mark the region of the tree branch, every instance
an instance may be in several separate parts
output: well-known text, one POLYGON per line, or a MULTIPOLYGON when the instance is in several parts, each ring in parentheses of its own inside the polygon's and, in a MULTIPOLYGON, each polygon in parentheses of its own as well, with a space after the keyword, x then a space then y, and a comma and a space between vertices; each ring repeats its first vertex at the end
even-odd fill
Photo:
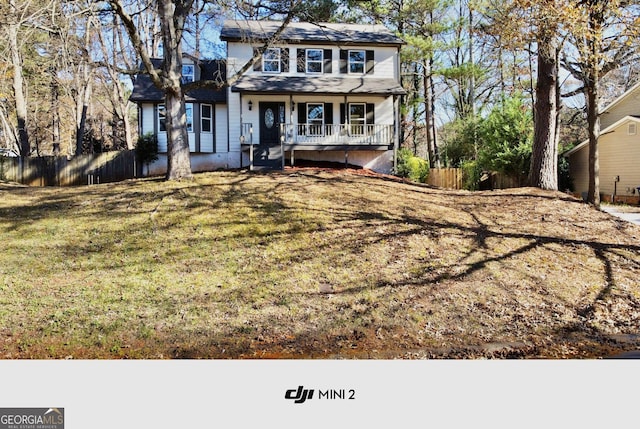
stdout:
POLYGON ((108 0, 115 13, 119 16, 130 38, 134 48, 140 57, 147 72, 155 85, 159 88, 164 88, 166 85, 166 80, 161 71, 155 68, 149 56, 139 35, 135 24, 132 18, 124 9, 120 0, 108 0))

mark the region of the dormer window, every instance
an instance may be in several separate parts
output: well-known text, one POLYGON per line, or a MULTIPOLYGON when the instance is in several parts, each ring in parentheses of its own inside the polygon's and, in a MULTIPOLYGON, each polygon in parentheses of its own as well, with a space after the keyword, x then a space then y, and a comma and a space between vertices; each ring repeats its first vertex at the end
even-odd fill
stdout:
POLYGON ((349 50, 348 55, 348 74, 362 74, 365 72, 366 56, 366 52, 363 50, 349 50))
POLYGON ((264 52, 262 58, 262 71, 272 73, 280 73, 281 69, 281 52, 280 48, 267 48, 264 52))
POLYGON ((195 66, 192 64, 187 64, 182 66, 182 83, 184 84, 194 82, 195 78, 195 66))
POLYGON ((323 49, 306 49, 306 73, 323 73, 323 60, 324 62, 323 53, 323 49))

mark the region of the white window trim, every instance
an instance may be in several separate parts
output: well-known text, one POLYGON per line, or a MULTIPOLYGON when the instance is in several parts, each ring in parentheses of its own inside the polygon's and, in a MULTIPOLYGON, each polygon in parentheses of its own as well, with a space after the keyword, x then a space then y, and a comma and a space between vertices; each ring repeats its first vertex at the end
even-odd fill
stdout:
POLYGON ((348 111, 348 121, 352 135, 366 135, 367 117, 366 103, 348 103, 347 109, 348 111), (362 106, 363 114, 362 118, 352 118, 351 113, 351 106, 362 106), (354 130, 360 130, 363 132, 354 132, 354 130))
POLYGON ((187 124, 187 131, 190 133, 194 132, 194 126, 193 122, 194 118, 193 111, 193 103, 185 103, 185 112, 187 124), (188 114, 189 110, 191 113, 191 115, 188 114))
POLYGON ((265 73, 281 73, 281 67, 282 53, 281 48, 268 48, 263 52, 262 59, 262 71, 265 73), (277 62, 277 71, 275 70, 265 70, 265 62, 277 62), (277 51, 277 60, 275 59, 265 60, 265 54, 269 51, 277 51))
MULTIPOLYGON (((324 103, 307 103, 307 113, 306 118, 308 131, 307 132, 307 136, 324 136, 325 115, 324 108, 325 108, 324 103), (322 110, 322 124, 311 123, 312 119, 309 118, 309 113, 312 109, 312 107, 316 107, 319 106, 322 110), (321 131, 318 133, 311 132, 319 126, 321 131)), ((317 119, 313 119, 313 121, 320 121, 317 119)))
POLYGON ((195 80, 195 65, 193 64, 183 64, 182 69, 182 84, 194 82, 195 80), (191 69, 191 73, 185 73, 185 69, 186 67, 190 67, 191 69))
MULTIPOLYGON (((157 109, 157 114, 158 132, 166 132, 166 109, 164 104, 158 104, 157 109), (165 122, 164 128, 162 125, 162 118, 165 122), (162 117, 162 113, 164 113, 164 117, 162 117)), ((193 121, 193 103, 185 103, 185 113, 187 117, 187 132, 194 132, 193 121), (189 121, 188 111, 191 111, 191 118, 190 116, 191 121, 189 121)))
POLYGON ((200 118, 201 124, 200 129, 201 133, 204 133, 209 134, 213 133, 213 105, 209 104, 201 104, 200 107, 200 118), (204 116, 203 111, 204 107, 208 107, 210 111, 210 115, 208 116, 204 116), (204 131, 204 129, 203 125, 204 121, 208 121, 209 123, 209 131, 204 131))
POLYGON ((324 50, 316 48, 309 48, 305 50, 305 72, 308 74, 322 74, 324 70, 324 50), (309 60, 309 51, 320 51, 320 60, 309 60), (319 63, 319 71, 310 71, 309 68, 310 63, 319 63))
POLYGON ((157 107, 157 118, 158 132, 166 132, 166 112, 165 105, 163 104, 158 104, 157 107))
POLYGON ((358 49, 348 50, 347 57, 347 73, 355 75, 362 75, 366 73, 367 65, 367 55, 366 50, 358 49), (351 52, 361 52, 363 55, 363 61, 361 62, 357 61, 351 62, 351 52), (352 72, 351 67, 352 63, 355 64, 362 64, 362 72, 352 72))

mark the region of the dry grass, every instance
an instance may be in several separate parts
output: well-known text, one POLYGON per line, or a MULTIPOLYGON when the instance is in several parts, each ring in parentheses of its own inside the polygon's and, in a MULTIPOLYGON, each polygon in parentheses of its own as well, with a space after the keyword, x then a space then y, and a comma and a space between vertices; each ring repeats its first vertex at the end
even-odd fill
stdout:
POLYGON ((225 172, 197 175, 194 182, 180 183, 146 180, 76 188, 41 189, 0 186, 0 357, 11 358, 474 358, 482 357, 587 358, 604 356, 640 346, 640 227, 627 224, 565 195, 530 189, 488 192, 445 191, 347 171, 307 170, 267 174, 225 172))

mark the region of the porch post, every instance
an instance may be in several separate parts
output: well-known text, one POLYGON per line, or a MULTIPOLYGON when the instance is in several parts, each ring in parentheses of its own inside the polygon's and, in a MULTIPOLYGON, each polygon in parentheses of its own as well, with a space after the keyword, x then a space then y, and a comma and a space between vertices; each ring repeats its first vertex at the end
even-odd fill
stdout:
POLYGON ((254 151, 252 139, 251 137, 249 140, 250 141, 249 145, 249 149, 250 165, 249 164, 250 171, 253 171, 254 169, 254 151))

